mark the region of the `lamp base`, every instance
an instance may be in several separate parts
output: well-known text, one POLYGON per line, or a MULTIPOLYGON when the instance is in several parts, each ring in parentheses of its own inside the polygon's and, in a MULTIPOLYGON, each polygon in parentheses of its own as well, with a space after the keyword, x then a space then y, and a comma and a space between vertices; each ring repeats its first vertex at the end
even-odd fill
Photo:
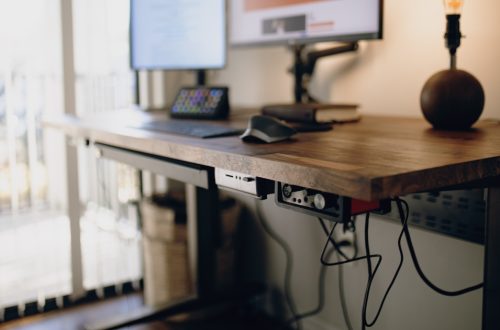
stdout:
POLYGON ((479 81, 472 75, 466 71, 454 69, 440 71, 428 79, 423 88, 421 93, 420 100, 421 108, 425 118, 435 129, 454 130, 464 130, 468 129, 479 119, 484 107, 485 98, 484 91, 479 81))

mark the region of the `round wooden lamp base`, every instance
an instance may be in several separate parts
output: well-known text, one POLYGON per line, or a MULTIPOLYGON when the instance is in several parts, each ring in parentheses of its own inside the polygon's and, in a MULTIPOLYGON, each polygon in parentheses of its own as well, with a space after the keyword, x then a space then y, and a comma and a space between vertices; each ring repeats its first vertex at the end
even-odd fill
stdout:
POLYGON ((483 89, 480 83, 474 76, 463 70, 451 69, 438 72, 430 77, 423 87, 420 98, 421 108, 426 119, 435 129, 454 130, 464 130, 468 129, 479 119, 484 107, 485 97, 483 89))

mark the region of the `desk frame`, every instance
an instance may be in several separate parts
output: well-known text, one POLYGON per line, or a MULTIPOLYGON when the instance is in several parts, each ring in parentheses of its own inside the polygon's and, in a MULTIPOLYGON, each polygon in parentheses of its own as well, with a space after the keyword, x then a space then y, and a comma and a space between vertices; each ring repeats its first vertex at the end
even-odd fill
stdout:
MULTIPOLYGON (((176 161, 171 159, 146 154, 115 147, 99 143, 95 143, 99 156, 130 165, 142 170, 146 170, 173 179, 181 181, 187 184, 189 248, 189 257, 191 269, 193 275, 191 279, 194 284, 196 292, 194 296, 179 300, 157 308, 145 307, 127 315, 119 316, 84 326, 88 330, 94 330, 115 329, 157 319, 161 317, 166 317, 199 308, 206 305, 208 301, 216 303, 214 299, 216 291, 215 284, 216 261, 215 252, 219 241, 217 235, 220 231, 219 200, 218 190, 214 178, 213 169, 208 167, 176 161)), ((228 297, 222 297, 222 301, 228 297)))
MULTIPOLYGON (((87 326, 87 330, 114 329, 172 315, 181 312, 203 306, 202 301, 210 300, 215 292, 214 284, 215 280, 215 256, 214 251, 217 239, 216 234, 221 223, 213 221, 219 219, 218 208, 213 206, 218 204, 218 190, 214 183, 213 169, 193 164, 183 164, 173 160, 110 146, 103 144, 95 144, 103 157, 127 164, 145 170, 187 183, 188 189, 195 203, 188 208, 191 219, 191 226, 196 226, 191 229, 191 244, 195 241, 194 255, 190 256, 198 261, 191 264, 195 266, 196 296, 181 300, 160 308, 154 309, 146 308, 130 315, 87 326)), ((500 323, 500 240, 496 239, 500 234, 500 186, 487 188, 485 244, 485 251, 482 330, 497 330, 500 323)))
POLYGON ((487 205, 485 233, 485 251, 484 274, 483 303, 483 309, 482 330, 494 330, 500 328, 500 238, 500 210, 500 186, 494 186, 487 189, 487 205))

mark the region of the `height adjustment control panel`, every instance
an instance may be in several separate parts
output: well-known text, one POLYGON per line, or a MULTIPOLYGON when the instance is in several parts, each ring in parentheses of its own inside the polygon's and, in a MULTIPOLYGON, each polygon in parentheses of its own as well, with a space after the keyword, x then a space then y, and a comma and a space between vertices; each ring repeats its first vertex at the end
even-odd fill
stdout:
POLYGON ((338 222, 344 222, 349 221, 352 216, 363 213, 370 212, 386 213, 390 211, 390 201, 383 201, 369 202, 353 199, 335 194, 320 191, 286 183, 276 182, 275 187, 275 198, 277 205, 286 208, 313 216, 319 217, 338 222))

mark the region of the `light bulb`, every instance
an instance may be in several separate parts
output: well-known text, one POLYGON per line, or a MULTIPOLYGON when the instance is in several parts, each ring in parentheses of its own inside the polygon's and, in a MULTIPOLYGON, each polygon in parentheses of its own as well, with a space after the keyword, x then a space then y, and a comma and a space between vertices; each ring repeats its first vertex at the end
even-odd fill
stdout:
POLYGON ((464 4, 464 0, 444 0, 445 11, 446 15, 459 15, 462 13, 462 9, 464 4))

